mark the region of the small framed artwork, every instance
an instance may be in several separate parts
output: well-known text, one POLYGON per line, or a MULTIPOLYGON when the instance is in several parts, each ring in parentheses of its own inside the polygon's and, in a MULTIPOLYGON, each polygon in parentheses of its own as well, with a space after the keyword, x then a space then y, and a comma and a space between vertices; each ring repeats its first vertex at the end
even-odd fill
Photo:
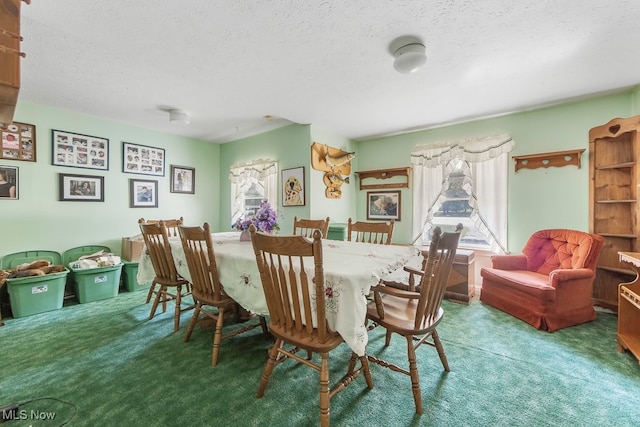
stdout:
POLYGON ((0 164, 0 200, 6 200, 8 199, 17 200, 19 195, 18 188, 19 190, 19 180, 18 167, 4 166, 0 164))
POLYGON ((0 159, 16 160, 23 161, 36 162, 36 138, 35 125, 17 122, 13 122, 5 128, 0 129, 1 133, 0 148, 0 159))
POLYGON ((178 193, 195 194, 195 169, 190 167, 171 165, 171 183, 170 192, 174 193, 178 193))
POLYGON ((165 176, 165 151, 164 149, 123 142, 123 172, 150 175, 161 176, 165 176))
POLYGON ((85 175, 67 174, 59 173, 59 201, 76 201, 99 202, 104 202, 104 177, 100 176, 85 175))
POLYGON ((396 221, 400 221, 401 205, 401 191, 382 191, 378 192, 367 192, 367 220, 388 220, 393 219, 396 221))
POLYGON ((109 139, 63 131, 54 129, 52 132, 52 165, 104 170, 109 170, 109 139))
POLYGON ((130 208, 158 207, 158 181, 152 180, 129 179, 130 187, 130 208))
POLYGON ((283 187, 282 196, 282 204, 284 207, 293 206, 305 206, 305 194, 304 167, 295 167, 297 168, 285 169, 282 170, 282 183, 283 187))

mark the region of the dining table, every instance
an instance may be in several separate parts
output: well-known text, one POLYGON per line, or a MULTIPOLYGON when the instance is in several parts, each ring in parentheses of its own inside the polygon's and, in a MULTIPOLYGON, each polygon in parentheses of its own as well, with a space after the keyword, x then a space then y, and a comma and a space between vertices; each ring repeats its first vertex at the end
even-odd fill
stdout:
MULTIPOLYGON (((418 248, 410 245, 385 245, 357 242, 322 239, 323 265, 325 280, 325 302, 328 326, 334 331, 340 334, 353 351, 360 356, 364 355, 368 339, 366 325, 366 308, 371 287, 377 284, 381 278, 402 267, 413 257, 419 254, 418 248)), ((240 232, 219 232, 212 234, 214 252, 220 280, 227 294, 248 311, 257 315, 268 316, 269 312, 263 290, 253 247, 251 241, 240 241, 240 232)), ((180 238, 170 237, 169 241, 177 272, 186 279, 191 280, 180 238)), ((151 260, 144 249, 139 261, 137 279, 139 283, 151 283, 155 276, 151 260)))

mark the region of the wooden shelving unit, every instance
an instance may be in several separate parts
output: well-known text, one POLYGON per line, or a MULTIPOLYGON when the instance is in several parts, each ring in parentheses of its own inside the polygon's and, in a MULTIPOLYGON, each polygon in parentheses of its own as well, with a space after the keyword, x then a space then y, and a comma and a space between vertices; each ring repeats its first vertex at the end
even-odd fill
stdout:
POLYGON ((374 170, 355 172, 360 180, 359 188, 360 190, 369 189, 398 188, 409 188, 411 167, 404 167, 400 168, 374 170), (366 179, 373 179, 384 180, 398 176, 406 178, 405 182, 384 183, 372 184, 366 184, 362 181, 366 179))
POLYGON ((511 156, 515 163, 515 173, 520 169, 534 169, 542 167, 546 168, 551 167, 560 167, 568 165, 574 165, 580 168, 581 164, 581 156, 585 149, 577 149, 554 152, 550 152, 517 156, 511 156))
POLYGON ((618 328, 617 333, 618 351, 622 352, 628 349, 640 362, 640 257, 640 253, 621 252, 619 255, 621 261, 632 265, 635 271, 635 280, 625 283, 619 284, 618 303, 618 328))
POLYGON ((640 206, 638 202, 638 185, 640 181, 638 130, 640 129, 640 115, 625 119, 614 119, 604 125, 593 128, 589 133, 589 161, 590 179, 589 188, 590 206, 589 217, 590 231, 604 237, 605 241, 599 260, 594 283, 593 296, 594 304, 617 311, 619 300, 618 284, 631 281, 636 272, 629 269, 629 265, 621 263, 618 254, 622 252, 639 252, 638 236, 640 231, 638 227, 638 213, 640 206))
POLYGON ((20 43, 22 39, 20 35, 20 13, 21 1, 29 4, 30 0, 5 0, 0 3, 0 127, 12 123, 20 85, 20 58, 26 56, 20 50, 20 43))

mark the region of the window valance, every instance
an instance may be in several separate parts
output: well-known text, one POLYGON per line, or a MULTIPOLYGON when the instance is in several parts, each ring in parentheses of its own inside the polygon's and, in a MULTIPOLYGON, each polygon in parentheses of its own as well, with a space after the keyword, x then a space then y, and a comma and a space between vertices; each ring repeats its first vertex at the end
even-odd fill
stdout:
POLYGON ((432 168, 441 165, 445 165, 454 158, 461 159, 471 163, 477 163, 496 158, 502 154, 512 151, 515 144, 510 135, 502 134, 484 137, 465 139, 453 142, 447 142, 425 145, 419 145, 414 148, 411 154, 411 164, 432 168))
POLYGON ((277 175, 277 162, 269 159, 259 159, 254 161, 238 163, 231 166, 229 175, 229 179, 232 183, 237 184, 243 182, 249 178, 254 178, 260 180, 265 180, 273 175, 277 175))

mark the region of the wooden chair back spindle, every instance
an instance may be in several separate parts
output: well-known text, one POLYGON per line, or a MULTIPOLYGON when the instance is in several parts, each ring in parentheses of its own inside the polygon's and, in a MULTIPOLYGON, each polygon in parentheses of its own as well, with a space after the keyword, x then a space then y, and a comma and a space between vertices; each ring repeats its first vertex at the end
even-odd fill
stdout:
MULTIPOLYGON (((168 237, 178 237, 178 227, 184 223, 183 217, 176 219, 167 219, 163 220, 167 233, 168 237)), ((140 218, 139 223, 158 223, 162 220, 153 219, 145 220, 144 218, 140 218)))
POLYGON ((395 220, 392 219, 388 222, 365 222, 361 221, 353 222, 351 218, 348 219, 347 240, 349 241, 362 242, 387 245, 391 244, 395 220))
POLYGON ((296 215, 294 218, 294 224, 293 235, 301 235, 305 237, 312 238, 313 236, 313 231, 318 228, 321 232, 322 238, 326 239, 328 236, 328 230, 330 221, 330 217, 321 220, 303 219, 298 219, 296 215))

